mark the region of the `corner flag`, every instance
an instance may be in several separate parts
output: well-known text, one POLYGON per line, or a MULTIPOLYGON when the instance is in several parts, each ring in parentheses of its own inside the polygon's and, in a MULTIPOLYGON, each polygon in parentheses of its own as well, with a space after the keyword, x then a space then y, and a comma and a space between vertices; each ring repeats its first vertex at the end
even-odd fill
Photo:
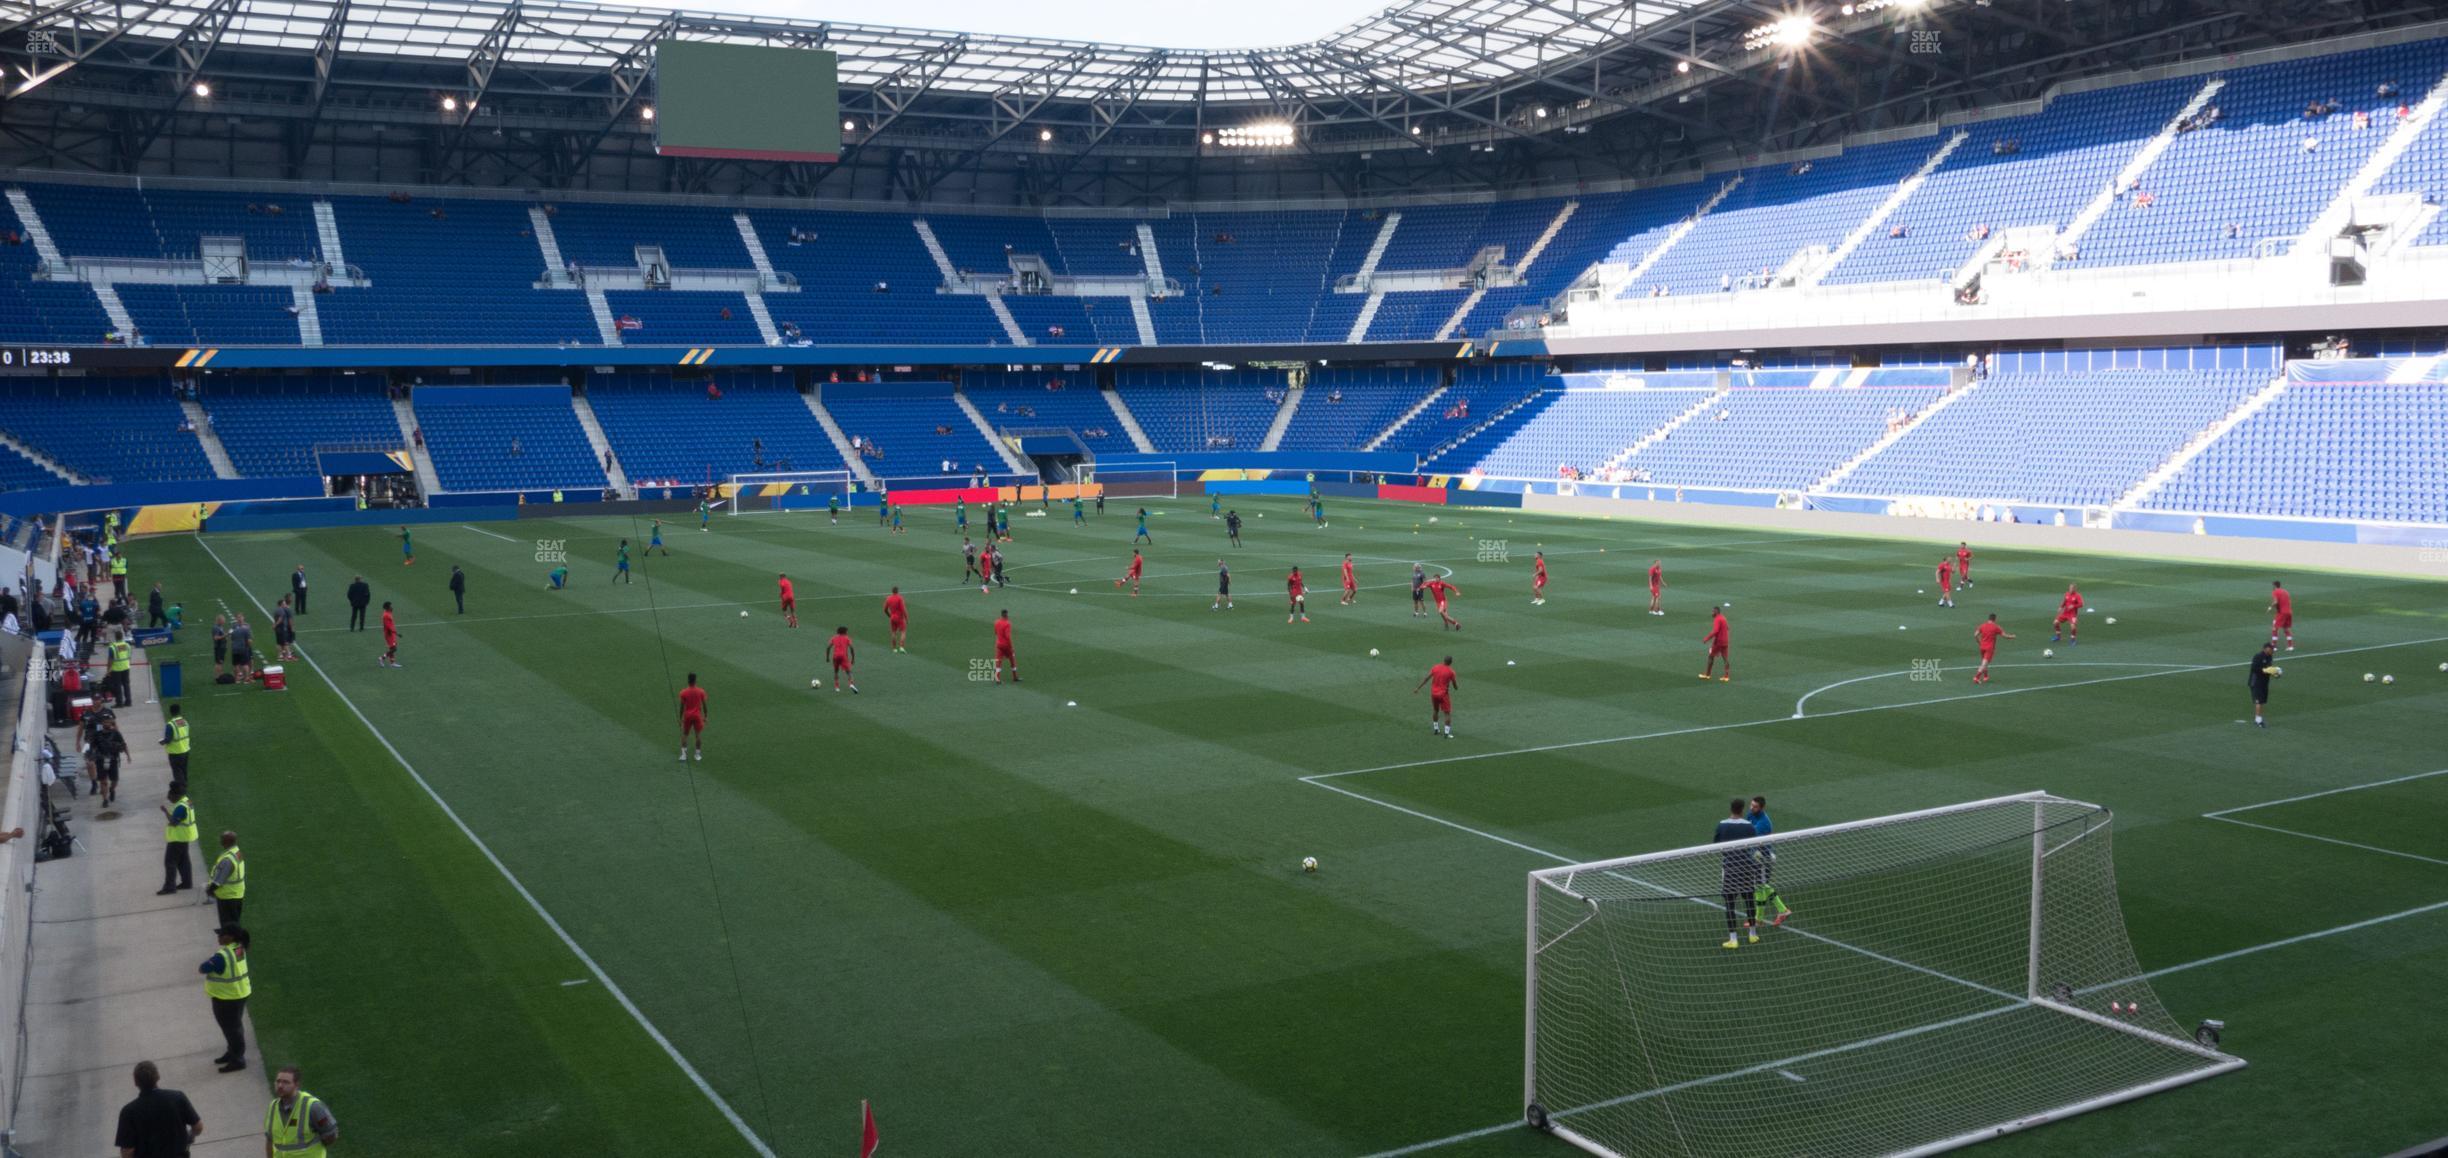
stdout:
POLYGON ((862 1100, 862 1114, 863 1118, 862 1139, 859 1151, 859 1158, 871 1158, 878 1147, 880 1140, 872 1109, 867 1100, 862 1100))

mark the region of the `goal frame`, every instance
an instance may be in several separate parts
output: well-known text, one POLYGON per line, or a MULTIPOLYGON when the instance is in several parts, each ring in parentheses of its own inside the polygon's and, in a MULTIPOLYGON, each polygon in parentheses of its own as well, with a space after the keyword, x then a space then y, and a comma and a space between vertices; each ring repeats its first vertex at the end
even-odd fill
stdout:
MULTIPOLYGON (((745 513, 774 513, 794 509, 767 501, 752 512, 745 510, 743 490, 779 485, 785 488, 782 494, 753 496, 770 500, 788 497, 790 487, 838 484, 846 506, 851 496, 860 493, 861 485, 857 474, 847 470, 811 470, 737 473, 726 476, 718 497, 726 501, 725 514, 733 517, 745 513)), ((815 491, 809 493, 822 494, 828 492, 815 491)))
POLYGON ((1106 495, 1117 498, 1160 498, 1176 500, 1180 497, 1180 481, 1181 469, 1178 460, 1155 460, 1114 465, 1109 468, 1094 459, 1081 462, 1078 469, 1086 475, 1075 480, 1082 485, 1106 486, 1106 495), (1161 485, 1152 476, 1143 483, 1134 478, 1131 482, 1107 483, 1104 477, 1108 470, 1115 474, 1129 476, 1163 474, 1161 485))
MULTIPOLYGON (((2108 808, 2041 791, 2032 791, 1749 838, 1536 870, 1527 874, 1523 1104, 1529 1123, 1589 1153, 1611 1158, 1624 1158, 1618 1151, 1555 1120, 1552 1111, 1538 1105, 1537 1087, 1541 888, 1586 901, 1566 883, 1576 876, 1597 873, 1615 875, 1640 864, 1734 851, 2026 802, 2032 806, 2032 897, 2027 935, 2029 963, 2024 1000, 2029 1004, 2201 1056, 2209 1064, 2193 1069, 1889 1153, 1889 1158, 1923 1158, 2172 1089, 2244 1067, 2247 1061, 2193 1041, 2172 1037, 2062 1002, 2043 990, 2041 980, 2042 887, 2049 830, 2045 809, 2052 804, 2090 808, 2107 817, 2108 808)), ((2088 827, 2065 843, 2086 838, 2095 828, 2088 827)), ((2140 975, 2117 983, 2145 981, 2140 975)))

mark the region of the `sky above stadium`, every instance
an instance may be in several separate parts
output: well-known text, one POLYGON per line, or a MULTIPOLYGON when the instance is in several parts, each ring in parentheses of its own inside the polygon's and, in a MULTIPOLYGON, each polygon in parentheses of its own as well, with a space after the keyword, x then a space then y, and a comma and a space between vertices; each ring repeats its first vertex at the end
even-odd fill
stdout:
POLYGON ((1161 47, 1210 49, 1264 47, 1310 41, 1387 7, 1390 0, 1234 0, 1230 3, 1150 3, 1145 0, 1061 0, 1055 3, 1014 3, 1009 0, 901 0, 881 7, 847 0, 699 0, 705 8, 741 13, 943 30, 1114 42, 1161 47))

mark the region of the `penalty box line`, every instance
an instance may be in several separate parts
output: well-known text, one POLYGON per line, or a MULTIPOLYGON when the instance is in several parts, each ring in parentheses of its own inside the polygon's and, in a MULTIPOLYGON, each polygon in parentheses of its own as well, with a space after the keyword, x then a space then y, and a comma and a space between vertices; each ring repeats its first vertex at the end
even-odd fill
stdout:
MULTIPOLYGON (((1590 739, 1381 765, 1301 777, 1304 781, 1315 782, 1346 777, 1544 753, 1808 720, 1820 720, 1873 712, 1927 707, 1970 700, 2214 671, 2244 665, 2239 663, 2164 667, 2160 670, 2067 682, 1990 690, 1900 703, 1872 705, 1826 711, 1814 716, 1801 713, 1800 705, 1821 692, 1865 680, 1912 674, 1908 672, 1883 673, 1867 677, 1854 677, 1815 689, 1801 698, 1793 715, 1590 739)), ((2307 653, 2292 658, 2310 659, 2448 642, 2448 635, 2307 653)))
MULTIPOLYGON (((438 808, 624 1010, 710 1102, 760 1158, 777 1158, 774 1151, 647 1016, 473 829, 320 665, 308 650, 300 648, 298 654, 438 808)), ((268 620, 271 613, 204 538, 196 541, 268 620)))

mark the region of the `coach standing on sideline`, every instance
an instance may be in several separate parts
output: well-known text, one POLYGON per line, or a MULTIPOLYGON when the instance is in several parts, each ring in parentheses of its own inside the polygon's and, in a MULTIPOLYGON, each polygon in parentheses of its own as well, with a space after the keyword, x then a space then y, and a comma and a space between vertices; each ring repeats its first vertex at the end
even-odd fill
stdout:
POLYGON ((290 580, 293 604, 296 614, 303 615, 307 613, 308 582, 302 562, 294 570, 290 580))
POLYGON ((466 584, 463 571, 458 565, 454 565, 449 580, 448 587, 455 600, 457 613, 464 614, 464 599, 466 584))
POLYGON ((346 594, 350 609, 349 631, 361 631, 365 629, 367 611, 371 601, 370 588, 361 575, 353 577, 346 594))

